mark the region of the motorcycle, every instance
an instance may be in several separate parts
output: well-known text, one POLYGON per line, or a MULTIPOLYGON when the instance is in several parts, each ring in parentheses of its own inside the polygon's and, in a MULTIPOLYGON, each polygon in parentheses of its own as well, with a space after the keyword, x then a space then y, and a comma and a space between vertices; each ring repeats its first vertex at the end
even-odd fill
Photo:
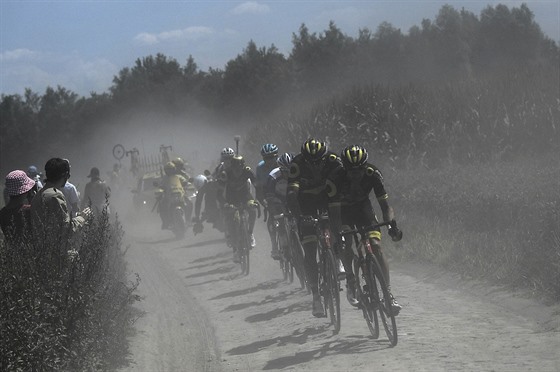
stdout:
POLYGON ((187 226, 187 207, 184 202, 183 195, 178 192, 171 193, 167 198, 164 198, 163 192, 159 191, 157 197, 158 211, 162 217, 163 224, 162 228, 171 230, 177 239, 182 239, 185 237, 187 226))

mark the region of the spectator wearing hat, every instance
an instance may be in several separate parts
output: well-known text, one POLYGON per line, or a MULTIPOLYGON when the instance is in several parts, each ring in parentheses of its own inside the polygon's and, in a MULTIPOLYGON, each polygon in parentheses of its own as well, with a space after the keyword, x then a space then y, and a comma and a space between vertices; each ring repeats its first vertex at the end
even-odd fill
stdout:
POLYGON ((9 196, 9 201, 5 207, 0 210, 0 227, 8 242, 13 243, 24 238, 26 234, 31 228, 31 220, 30 203, 36 191, 36 182, 27 176, 25 172, 21 170, 14 170, 7 175, 5 181, 6 191, 9 196))
POLYGON ((92 179, 86 184, 82 204, 82 208, 89 206, 94 214, 95 215, 101 214, 106 207, 107 213, 109 213, 108 200, 111 194, 111 189, 104 181, 100 179, 100 172, 97 167, 93 167, 87 177, 92 179))
POLYGON ((72 217, 69 212, 66 200, 62 191, 65 184, 70 177, 70 165, 68 160, 59 158, 51 158, 45 165, 46 180, 44 186, 32 200, 31 207, 32 229, 36 240, 40 241, 44 241, 47 247, 58 240, 66 238, 70 238, 71 234, 79 230, 85 224, 85 218, 91 213, 88 208, 79 213, 76 217, 72 217))

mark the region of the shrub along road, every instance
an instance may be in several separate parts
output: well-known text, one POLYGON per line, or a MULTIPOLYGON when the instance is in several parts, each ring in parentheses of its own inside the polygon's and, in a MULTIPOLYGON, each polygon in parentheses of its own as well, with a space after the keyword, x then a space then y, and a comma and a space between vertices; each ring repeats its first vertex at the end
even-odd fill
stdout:
MULTIPOLYGON (((130 269, 141 276, 140 294, 146 297, 136 306, 146 313, 135 324, 137 331, 131 339, 129 371, 242 371, 283 369, 303 371, 342 371, 356 369, 375 371, 438 371, 461 370, 492 371, 560 371, 560 341, 558 307, 548 307, 480 283, 462 281, 457 277, 430 267, 392 262, 392 278, 394 293, 404 308, 397 319, 399 331, 399 344, 391 349, 384 334, 377 340, 371 339, 361 312, 351 307, 342 292, 342 330, 335 336, 326 319, 318 319, 311 316, 310 296, 295 283, 291 284, 282 281, 279 266, 269 256, 269 239, 262 220, 257 221, 256 231, 257 245, 251 257, 251 274, 243 277, 238 266, 231 261, 232 256, 218 232, 206 226, 204 233, 178 241, 171 239, 171 233, 158 230, 158 221, 154 220, 149 227, 139 223, 126 227, 130 269)), ((393 250, 392 242, 385 242, 393 250)))

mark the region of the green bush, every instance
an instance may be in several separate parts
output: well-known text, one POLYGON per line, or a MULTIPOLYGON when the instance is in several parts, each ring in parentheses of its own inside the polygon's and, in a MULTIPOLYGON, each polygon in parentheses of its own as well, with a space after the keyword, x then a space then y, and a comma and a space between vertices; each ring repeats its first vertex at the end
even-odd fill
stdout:
POLYGON ((107 364, 122 361, 126 352, 125 338, 132 318, 130 305, 139 298, 134 294, 139 282, 138 276, 134 282, 128 281, 121 240, 123 232, 118 220, 111 224, 108 215, 104 213, 88 223, 79 234, 68 241, 61 239, 51 239, 47 236, 40 241, 33 241, 30 236, 25 236, 15 244, 0 241, 0 321, 2 338, 0 346, 0 370, 92 370, 107 369, 107 364))

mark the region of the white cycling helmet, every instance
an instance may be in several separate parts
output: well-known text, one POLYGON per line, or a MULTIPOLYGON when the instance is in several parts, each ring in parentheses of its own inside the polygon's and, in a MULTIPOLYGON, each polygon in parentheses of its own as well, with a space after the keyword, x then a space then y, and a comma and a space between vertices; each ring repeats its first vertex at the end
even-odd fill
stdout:
POLYGON ((196 189, 199 190, 207 181, 207 177, 201 174, 194 177, 193 183, 196 189))
POLYGON ((235 155, 235 151, 231 148, 223 148, 221 152, 221 160, 223 161, 227 159, 231 159, 235 155))

